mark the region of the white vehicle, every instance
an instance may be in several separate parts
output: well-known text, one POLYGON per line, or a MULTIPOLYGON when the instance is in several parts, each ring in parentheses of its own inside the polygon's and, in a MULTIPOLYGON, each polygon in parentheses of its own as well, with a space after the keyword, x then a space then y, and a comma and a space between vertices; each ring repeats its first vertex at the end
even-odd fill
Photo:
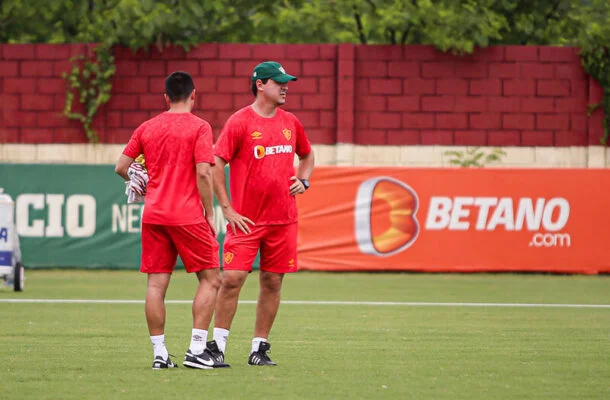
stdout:
POLYGON ((19 238, 15 228, 14 219, 14 203, 11 197, 0 187, 0 286, 12 286, 15 291, 23 291, 25 278, 20 248, 19 238))

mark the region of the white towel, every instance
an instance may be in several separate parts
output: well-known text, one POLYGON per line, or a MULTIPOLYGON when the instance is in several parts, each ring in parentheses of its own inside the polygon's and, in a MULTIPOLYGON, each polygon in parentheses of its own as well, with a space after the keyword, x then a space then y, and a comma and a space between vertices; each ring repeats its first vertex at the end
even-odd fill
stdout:
POLYGON ((127 203, 144 202, 144 197, 146 193, 148 181, 149 181, 148 175, 144 167, 140 164, 136 162, 133 162, 128 169, 128 176, 130 180, 125 182, 126 186, 125 193, 128 198, 127 203))

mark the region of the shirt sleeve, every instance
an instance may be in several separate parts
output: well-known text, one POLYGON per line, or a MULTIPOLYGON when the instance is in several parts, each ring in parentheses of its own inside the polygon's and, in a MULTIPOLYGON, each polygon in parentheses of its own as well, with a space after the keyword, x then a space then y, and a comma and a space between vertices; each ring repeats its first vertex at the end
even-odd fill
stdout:
POLYGON ((194 150, 194 156, 195 164, 204 163, 208 163, 214 166, 213 141, 213 136, 212 129, 209 123, 205 122, 200 128, 198 132, 194 150))
POLYGON ((215 147, 215 155, 223 159, 228 163, 234 158, 238 151, 241 135, 241 124, 233 115, 225 124, 217 141, 215 147))
POLYGON ((139 155, 143 153, 143 149, 141 141, 141 134, 143 130, 142 124, 134 132, 131 137, 124 150, 123 149, 123 154, 129 157, 134 159, 138 157, 139 155))
POLYGON ((303 127, 299 120, 295 118, 296 136, 296 147, 295 151, 298 156, 304 156, 308 155, 311 151, 311 145, 303 127))

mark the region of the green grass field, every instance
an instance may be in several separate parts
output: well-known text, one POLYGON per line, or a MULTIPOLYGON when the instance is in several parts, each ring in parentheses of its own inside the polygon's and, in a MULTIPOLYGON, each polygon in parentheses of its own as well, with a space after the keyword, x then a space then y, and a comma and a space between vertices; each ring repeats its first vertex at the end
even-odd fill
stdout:
MULTIPOLYGON (((240 304, 231 333, 227 355, 231 370, 193 370, 182 368, 164 371, 151 371, 152 351, 145 322, 142 303, 12 303, 9 299, 60 299, 143 300, 146 276, 133 271, 27 271, 25 292, 0 291, 0 399, 313 399, 610 399, 610 308, 485 306, 461 304, 365 304, 283 303, 271 336, 272 357, 280 366, 265 368, 249 367, 246 363, 253 329, 255 305, 248 302, 240 304)), ((286 277, 282 300, 374 302, 569 304, 610 305, 610 276, 574 276, 491 274, 340 274, 302 272, 286 277)), ((190 340, 191 318, 189 303, 167 304, 166 343, 180 363, 190 340)), ((196 285, 194 278, 181 271, 175 273, 167 300, 191 300, 196 285)), ((240 300, 256 300, 258 274, 254 273, 248 280, 240 300)))

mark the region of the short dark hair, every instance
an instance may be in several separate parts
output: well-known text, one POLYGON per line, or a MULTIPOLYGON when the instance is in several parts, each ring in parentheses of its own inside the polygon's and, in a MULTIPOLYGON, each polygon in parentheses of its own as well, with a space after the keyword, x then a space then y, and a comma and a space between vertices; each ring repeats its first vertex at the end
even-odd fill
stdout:
POLYGON ((165 93, 169 98, 171 102, 180 102, 186 100, 190 95, 194 89, 194 83, 191 75, 182 71, 178 71, 174 72, 167 77, 165 81, 165 93))
MULTIPOLYGON (((252 94, 255 96, 253 97, 257 97, 258 89, 257 91, 256 81, 253 81, 251 86, 252 94)), ((261 80, 263 84, 266 84, 268 82, 269 78, 265 79, 259 79, 261 80)))

